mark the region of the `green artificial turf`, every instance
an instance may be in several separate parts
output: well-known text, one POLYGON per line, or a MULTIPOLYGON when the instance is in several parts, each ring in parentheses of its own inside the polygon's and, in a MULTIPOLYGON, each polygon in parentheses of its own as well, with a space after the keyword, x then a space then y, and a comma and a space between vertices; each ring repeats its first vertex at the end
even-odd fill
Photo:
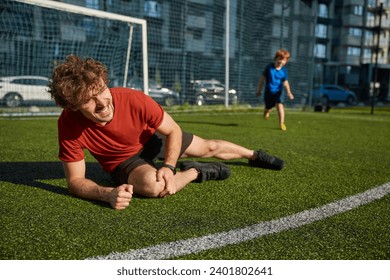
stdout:
MULTIPOLYGON (((275 111, 268 121, 262 120, 261 113, 250 110, 210 110, 206 112, 171 111, 172 115, 182 128, 205 138, 225 139, 253 149, 261 148, 284 159, 287 165, 283 171, 266 170, 249 167, 244 159, 225 161, 233 172, 227 181, 210 181, 200 184, 190 184, 180 192, 164 199, 148 199, 136 197, 125 211, 116 211, 103 203, 87 201, 69 195, 61 166, 57 158, 57 141, 56 118, 0 119, 0 168, 0 259, 84 259, 116 252, 124 252, 173 241, 217 233, 283 217, 327 204, 381 185, 390 181, 390 111, 385 109, 370 115, 367 109, 333 110, 329 113, 299 112, 287 109, 286 118, 287 131, 283 132, 278 129, 277 117, 275 111)), ((245 242, 178 258, 183 259, 390 259, 389 234, 390 201, 388 196, 382 199, 341 214, 291 230, 265 236, 245 242)), ((110 177, 103 173, 92 157, 87 153, 87 169, 88 177, 104 185, 111 185, 110 177)), ((200 161, 215 161, 215 159, 203 159, 200 161)))

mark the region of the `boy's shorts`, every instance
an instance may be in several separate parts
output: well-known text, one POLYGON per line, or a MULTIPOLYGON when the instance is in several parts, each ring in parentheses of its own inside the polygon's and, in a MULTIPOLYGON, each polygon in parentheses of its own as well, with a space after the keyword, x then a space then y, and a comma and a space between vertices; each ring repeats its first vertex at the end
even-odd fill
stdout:
MULTIPOLYGON (((119 164, 114 170, 111 174, 112 178, 117 185, 127 184, 129 175, 133 169, 137 167, 142 165, 147 164, 151 165, 157 168, 155 162, 157 159, 164 160, 165 156, 165 147, 166 137, 156 132, 148 141, 140 152, 119 164)), ((180 153, 180 157, 192 142, 193 136, 192 134, 186 132, 182 132, 182 145, 180 153)))
POLYGON ((276 106, 277 103, 284 103, 285 99, 283 92, 281 91, 274 93, 267 91, 266 90, 264 97, 265 107, 266 109, 270 109, 276 106))

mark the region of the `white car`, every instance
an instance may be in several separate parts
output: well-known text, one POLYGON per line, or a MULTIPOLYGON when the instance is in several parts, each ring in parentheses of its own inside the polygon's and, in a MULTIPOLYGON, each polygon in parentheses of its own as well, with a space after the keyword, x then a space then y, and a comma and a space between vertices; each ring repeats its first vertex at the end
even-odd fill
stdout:
POLYGON ((0 77, 0 101, 8 107, 17 107, 25 104, 48 103, 53 101, 48 91, 48 86, 49 80, 47 77, 39 76, 9 76, 7 77, 0 77))

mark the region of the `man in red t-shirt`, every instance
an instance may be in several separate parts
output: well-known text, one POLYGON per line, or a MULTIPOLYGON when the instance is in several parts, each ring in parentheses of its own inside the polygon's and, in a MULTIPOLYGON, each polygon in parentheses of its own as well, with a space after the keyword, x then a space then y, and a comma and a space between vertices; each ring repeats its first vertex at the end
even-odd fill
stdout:
POLYGON ((62 162, 70 193, 82 198, 107 202, 115 209, 125 209, 131 201, 133 193, 148 197, 163 197, 174 194, 182 189, 190 182, 202 182, 206 180, 224 180, 230 176, 230 170, 225 164, 218 162, 202 163, 185 160, 180 166, 181 172, 176 173, 177 160, 181 157, 213 157, 224 160, 246 158, 251 166, 281 170, 285 164, 281 159, 268 155, 263 150, 254 151, 224 140, 207 140, 183 131, 176 122, 154 101, 142 92, 124 88, 107 88, 108 81, 106 68, 103 64, 90 58, 83 59, 71 54, 64 62, 55 68, 49 90, 56 103, 64 109, 58 121, 59 158, 62 162), (85 177, 86 167, 84 156, 84 149, 88 150, 102 166, 103 170, 111 175, 115 183, 113 187, 101 186, 85 177), (156 159, 163 160, 161 164, 156 163, 156 159))

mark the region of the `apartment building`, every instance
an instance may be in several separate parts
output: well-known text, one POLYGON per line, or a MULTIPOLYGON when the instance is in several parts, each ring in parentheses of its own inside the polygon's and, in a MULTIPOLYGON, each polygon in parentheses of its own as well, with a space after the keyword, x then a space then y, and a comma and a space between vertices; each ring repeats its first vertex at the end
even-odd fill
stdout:
POLYGON ((317 7, 316 47, 315 52, 316 66, 321 73, 314 82, 319 83, 330 83, 342 85, 356 92, 360 100, 369 100, 374 93, 377 99, 384 101, 388 100, 390 93, 389 83, 390 79, 390 60, 389 56, 390 34, 390 1, 364 0, 346 0, 326 1, 318 0, 317 7), (374 91, 373 83, 377 81, 377 87, 374 91))
MULTIPOLYGON (((360 100, 369 100, 370 94, 375 94, 378 99, 385 100, 389 97, 390 65, 389 51, 390 39, 390 0, 315 0, 311 1, 289 0, 259 1, 241 0, 230 0, 230 25, 232 32, 230 42, 231 78, 233 84, 248 94, 253 91, 262 67, 271 59, 277 48, 285 48, 291 51, 292 57, 289 68, 296 93, 305 96, 313 86, 324 83, 338 84, 355 91, 360 100), (375 81, 380 85, 375 93, 372 86, 375 81), (378 10, 382 2, 382 10, 378 10)), ((167 80, 172 80, 172 71, 179 75, 183 83, 189 80, 211 78, 224 79, 225 39, 225 12, 226 0, 142 1, 122 1, 118 3, 111 1, 114 12, 121 12, 123 4, 128 4, 130 14, 146 18, 149 24, 151 48, 151 76, 155 75, 161 64, 161 49, 169 65, 160 70, 167 80)))
MULTIPOLYGON (((273 55, 278 48, 287 48, 292 54, 288 67, 291 83, 295 95, 305 97, 315 85, 326 83, 337 84, 355 91, 361 101, 369 100, 373 82, 380 86, 375 93, 378 99, 385 100, 389 97, 390 65, 389 51, 390 39, 390 0, 275 0, 271 1, 229 0, 230 39, 229 44, 230 84, 238 90, 241 101, 252 103, 261 71, 273 59, 273 55)), ((225 79, 226 13, 226 0, 62 0, 62 2, 134 17, 147 19, 148 25, 149 76, 170 87, 177 85, 184 94, 193 79, 225 79)), ((42 21, 42 12, 36 8, 30 9, 14 1, 5 1, 1 7, 0 36, 3 42, 0 53, 3 63, 0 67, 0 75, 34 74, 47 75, 49 68, 44 62, 62 58, 76 46, 84 52, 104 61, 123 60, 127 48, 128 34, 127 27, 119 27, 112 23, 98 27, 96 19, 88 18, 72 23, 72 16, 60 21, 46 11, 42 21), (108 56, 112 45, 122 45, 114 58, 108 56), (99 50, 103 48, 107 49, 104 57, 99 50), (42 64, 40 69, 31 68, 42 64), (26 61, 20 60, 24 54, 26 61)), ((131 58, 139 56, 140 36, 134 36, 131 58)), ((131 63, 129 78, 141 72, 140 63, 131 63)), ((124 76, 121 69, 112 71, 113 80, 124 76)), ((299 97, 295 102, 302 102, 299 97)))

